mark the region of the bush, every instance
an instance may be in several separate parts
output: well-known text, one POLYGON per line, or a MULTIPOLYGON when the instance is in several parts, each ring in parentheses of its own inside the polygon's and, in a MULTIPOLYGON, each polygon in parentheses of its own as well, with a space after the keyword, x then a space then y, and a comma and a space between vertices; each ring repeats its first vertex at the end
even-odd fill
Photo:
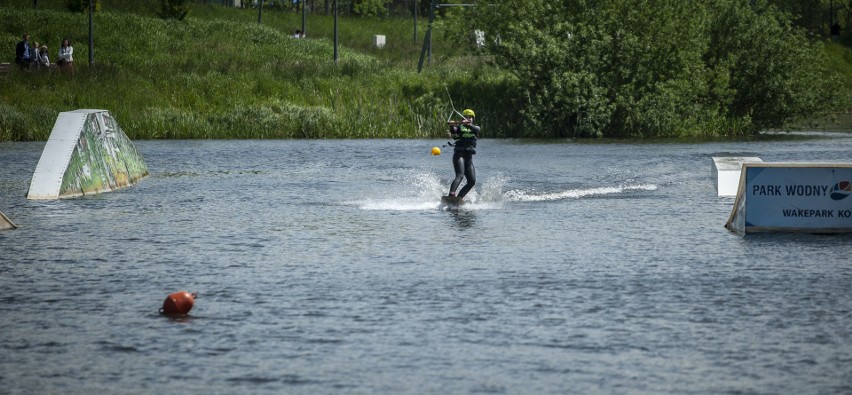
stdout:
POLYGON ((554 137, 579 136, 642 137, 739 133, 745 125, 753 132, 763 128, 779 126, 806 115, 830 108, 831 96, 823 93, 839 79, 827 71, 819 47, 806 39, 803 32, 793 27, 786 16, 763 1, 711 0, 704 2, 621 0, 551 2, 543 0, 483 0, 471 29, 480 29, 499 37, 496 42, 488 41, 489 49, 499 65, 508 69, 521 81, 527 101, 520 110, 532 134, 554 137), (738 130, 712 130, 720 125, 727 125, 738 130))
POLYGON ((717 87, 730 92, 717 101, 724 109, 727 116, 733 118, 750 118, 756 129, 780 127, 790 122, 831 109, 831 103, 838 101, 839 92, 831 88, 842 84, 838 75, 831 73, 827 68, 828 60, 819 42, 808 40, 801 30, 793 26, 790 20, 764 1, 756 1, 752 6, 736 0, 718 0, 713 2, 710 11, 714 17, 714 23, 709 30, 709 46, 704 56, 707 68, 726 74, 727 86, 717 87))
POLYGON ((357 0, 353 7, 355 14, 363 16, 378 16, 385 15, 387 12, 384 0, 357 0))
MULTIPOLYGON (((91 0, 65 0, 66 7, 69 11, 74 12, 84 12, 89 10, 91 0)), ((94 0, 94 11, 100 11, 101 7, 101 3, 100 0, 94 0)))
POLYGON ((188 13, 190 8, 187 0, 160 0, 160 10, 157 15, 163 19, 176 19, 182 22, 188 13))

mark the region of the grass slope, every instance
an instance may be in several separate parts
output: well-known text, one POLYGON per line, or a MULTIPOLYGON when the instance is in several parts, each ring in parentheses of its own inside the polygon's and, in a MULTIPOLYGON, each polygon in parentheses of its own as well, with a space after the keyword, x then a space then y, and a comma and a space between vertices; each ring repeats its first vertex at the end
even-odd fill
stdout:
MULTIPOLYGON (((333 17, 316 13, 307 15, 308 40, 291 39, 292 32, 301 26, 301 14, 276 8, 265 9, 259 25, 257 9, 236 9, 207 4, 194 4, 186 22, 166 21, 156 17, 157 1, 101 0, 102 10, 95 14, 95 65, 88 66, 88 15, 66 12, 63 0, 39 0, 37 11, 30 0, 7 0, 0 5, 0 47, 7 48, 0 61, 13 62, 13 49, 23 32, 30 32, 32 41, 47 43, 52 61, 64 36, 74 40, 76 74, 13 71, 0 79, 0 141, 46 140, 59 112, 83 108, 110 109, 132 139, 259 138, 433 138, 445 136, 445 120, 451 110, 450 96, 456 108, 474 107, 488 137, 512 137, 536 134, 523 132, 520 110, 528 99, 521 96, 518 79, 490 65, 487 57, 468 54, 469 46, 456 44, 465 41, 450 36, 446 20, 437 22, 433 42, 433 62, 420 75, 415 71, 427 22, 419 20, 418 42, 413 39, 413 19, 340 17, 340 63, 332 62, 333 17), (389 43, 383 49, 374 48, 373 35, 385 34, 389 43)), ((852 98, 852 50, 839 44, 825 46, 834 61, 831 66, 847 77, 842 88, 852 98)), ((796 126, 807 128, 852 129, 852 116, 843 111, 796 126)), ((848 107, 851 103, 838 103, 838 108, 848 107)))
POLYGON ((484 73, 478 57, 448 56, 421 74, 416 73, 416 46, 401 20, 362 20, 353 18, 342 21, 341 42, 346 43, 349 34, 360 51, 341 45, 338 65, 332 61, 333 43, 319 33, 329 25, 331 17, 311 16, 317 39, 293 39, 289 28, 300 15, 281 11, 264 13, 264 24, 256 24, 257 13, 199 4, 192 13, 202 15, 179 22, 130 13, 102 11, 95 15, 95 65, 88 66, 87 16, 48 8, 0 7, 0 18, 10 22, 0 27, 0 46, 13 49, 22 32, 30 32, 32 41, 48 42, 53 61, 62 37, 71 37, 74 41, 76 73, 72 75, 56 72, 25 72, 15 69, 0 82, 0 140, 46 140, 58 113, 79 108, 100 108, 112 111, 131 138, 419 138, 444 136, 444 122, 451 109, 447 90, 458 106, 475 107, 480 114, 495 114, 490 123, 505 122, 512 112, 510 101, 501 99, 512 87, 509 76, 493 69, 484 73), (388 39, 400 48, 368 49, 367 32, 397 29, 388 39))

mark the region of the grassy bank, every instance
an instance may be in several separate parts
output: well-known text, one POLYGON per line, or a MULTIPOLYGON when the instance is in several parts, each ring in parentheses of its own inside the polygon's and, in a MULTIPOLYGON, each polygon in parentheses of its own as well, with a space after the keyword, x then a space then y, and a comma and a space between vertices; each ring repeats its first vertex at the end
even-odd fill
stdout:
MULTIPOLYGON (((32 41, 47 43, 53 61, 63 36, 74 40, 76 73, 12 71, 0 79, 0 141, 46 140, 59 112, 83 108, 110 109, 132 139, 263 138, 429 138, 445 136, 445 120, 451 109, 450 96, 456 108, 474 107, 488 137, 534 136, 536 131, 525 133, 519 109, 530 99, 521 96, 520 80, 493 66, 487 57, 467 54, 471 47, 448 33, 447 22, 438 23, 433 40, 433 62, 419 75, 416 70, 422 42, 414 40, 412 19, 340 17, 340 63, 332 62, 333 17, 314 13, 308 16, 308 39, 292 39, 292 32, 301 26, 301 14, 273 9, 263 11, 263 24, 257 24, 257 12, 195 3, 185 22, 164 21, 155 16, 154 1, 103 0, 103 10, 95 15, 95 65, 88 66, 88 15, 66 12, 62 0, 39 0, 39 10, 33 10, 31 0, 8 0, 0 6, 0 47, 7 48, 0 61, 13 62, 13 49, 23 32, 30 32, 32 41), (386 34, 389 45, 382 49, 373 47, 373 35, 386 34)), ((852 92, 852 51, 841 45, 831 45, 833 67, 846 75, 846 85, 837 88, 852 92)), ((838 112, 832 129, 852 129, 852 119, 838 112)), ((427 23, 421 19, 418 25, 420 41, 427 23)))
MULTIPOLYGON (((31 40, 57 44, 65 35, 74 38, 76 73, 14 71, 0 80, 0 140, 46 140, 58 112, 82 108, 99 108, 111 110, 132 138, 419 138, 444 136, 450 95, 457 105, 477 108, 485 125, 511 125, 511 77, 485 65, 479 57, 445 56, 421 74, 416 73, 416 45, 404 26, 387 34, 389 42, 403 47, 355 51, 352 46, 368 46, 368 32, 384 30, 389 21, 376 20, 365 26, 364 20, 342 19, 341 42, 355 44, 341 46, 338 65, 332 61, 333 43, 327 38, 292 39, 290 29, 297 14, 281 12, 265 12, 263 25, 242 20, 251 16, 247 11, 201 5, 198 14, 215 13, 220 17, 190 18, 183 22, 169 21, 134 14, 103 11, 96 15, 95 65, 87 65, 87 15, 47 9, 0 8, 0 18, 12 22, 3 26, 1 46, 12 49, 23 31, 31 32, 31 40)), ((331 25, 330 16, 311 16, 316 36, 331 25)), ((51 56, 55 55, 58 45, 50 45, 51 56)), ((436 38, 436 53, 442 41, 436 38)))

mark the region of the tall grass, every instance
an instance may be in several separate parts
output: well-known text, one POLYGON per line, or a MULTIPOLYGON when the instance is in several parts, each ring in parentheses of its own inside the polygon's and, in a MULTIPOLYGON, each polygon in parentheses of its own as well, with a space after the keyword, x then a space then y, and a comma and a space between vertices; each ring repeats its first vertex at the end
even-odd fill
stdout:
MULTIPOLYGON (((9 57, 22 32, 30 32, 32 41, 47 42, 54 59, 62 36, 74 40, 76 73, 22 71, 15 68, 0 81, 0 140, 46 140, 58 113, 81 108, 98 108, 111 110, 131 138, 359 138, 385 137, 420 138, 444 136, 450 107, 447 90, 457 106, 471 106, 484 115, 493 112, 495 118, 479 117, 495 125, 512 116, 508 100, 496 107, 494 97, 506 97, 510 76, 496 70, 488 73, 467 71, 449 61, 437 61, 421 75, 415 72, 416 58, 405 60, 401 50, 394 51, 400 59, 342 45, 339 64, 332 62, 333 42, 327 38, 292 39, 289 29, 240 20, 247 11, 202 5, 195 8, 219 13, 230 18, 189 18, 183 22, 168 21, 136 14, 105 11, 95 14, 95 64, 88 66, 87 15, 51 9, 23 7, 0 7, 0 18, 10 22, 0 27, 0 47, 9 48, 9 57)), ((345 44, 347 35, 366 37, 371 21, 353 28, 360 20, 350 19, 350 29, 341 29, 341 41, 345 44)), ((291 13, 267 12, 263 19, 284 18, 291 13)), ((474 69, 488 67, 473 59, 474 69)), ((313 19, 330 19, 321 15, 313 19)))
MULTIPOLYGON (((39 0, 39 9, 34 11, 31 0, 3 0, 0 4, 0 48, 0 61, 13 62, 13 49, 24 31, 31 33, 31 40, 48 44, 54 62, 61 38, 69 37, 74 41, 76 73, 12 71, 0 80, 0 140, 47 140, 58 113, 81 108, 109 109, 132 139, 258 138, 436 138, 445 136, 445 121, 453 104, 459 111, 466 107, 475 109, 486 137, 538 136, 537 130, 525 131, 519 110, 530 103, 520 92, 521 81, 490 64, 486 56, 469 55, 465 37, 453 37, 445 27, 437 26, 433 40, 433 62, 420 75, 415 70, 422 42, 413 40, 413 20, 389 18, 340 18, 340 63, 333 63, 332 17, 318 14, 308 14, 308 39, 292 39, 292 31, 301 27, 301 14, 272 8, 264 11, 262 24, 257 24, 257 10, 243 10, 195 3, 185 22, 165 21, 155 17, 157 1, 102 0, 103 10, 95 15, 95 64, 88 66, 88 15, 66 12, 62 0, 39 0), (385 34, 389 43, 383 49, 373 47, 373 35, 385 34)), ((833 47, 838 69, 852 64, 847 47, 833 47)), ((418 38, 422 40, 427 24, 421 19, 418 38)), ((852 76, 847 73, 847 93, 852 76)))

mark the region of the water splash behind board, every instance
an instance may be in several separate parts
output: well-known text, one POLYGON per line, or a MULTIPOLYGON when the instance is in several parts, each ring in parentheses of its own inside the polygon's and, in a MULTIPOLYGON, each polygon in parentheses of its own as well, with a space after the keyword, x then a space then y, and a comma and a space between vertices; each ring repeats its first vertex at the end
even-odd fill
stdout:
MULTIPOLYGON (((564 189, 551 192, 538 193, 532 189, 515 189, 503 191, 509 180, 505 176, 488 177, 464 198, 465 204, 457 208, 464 210, 473 210, 494 209, 502 206, 508 202, 542 202, 584 198, 594 196, 623 194, 638 191, 652 191, 657 189, 657 185, 640 183, 600 187, 564 189)), ((366 210, 403 211, 417 211, 441 209, 446 208, 441 203, 441 196, 445 196, 447 187, 436 174, 429 173, 420 173, 411 177, 406 188, 399 192, 399 196, 379 198, 370 198, 350 203, 366 210)))
POLYGON ((519 202, 533 202, 554 201, 568 199, 577 199, 586 197, 606 195, 621 194, 636 191, 653 191, 657 189, 657 186, 652 184, 636 184, 632 185, 625 185, 605 187, 598 187, 574 189, 569 189, 561 191, 542 193, 535 193, 531 191, 521 190, 511 190, 506 192, 503 196, 506 201, 519 202))

